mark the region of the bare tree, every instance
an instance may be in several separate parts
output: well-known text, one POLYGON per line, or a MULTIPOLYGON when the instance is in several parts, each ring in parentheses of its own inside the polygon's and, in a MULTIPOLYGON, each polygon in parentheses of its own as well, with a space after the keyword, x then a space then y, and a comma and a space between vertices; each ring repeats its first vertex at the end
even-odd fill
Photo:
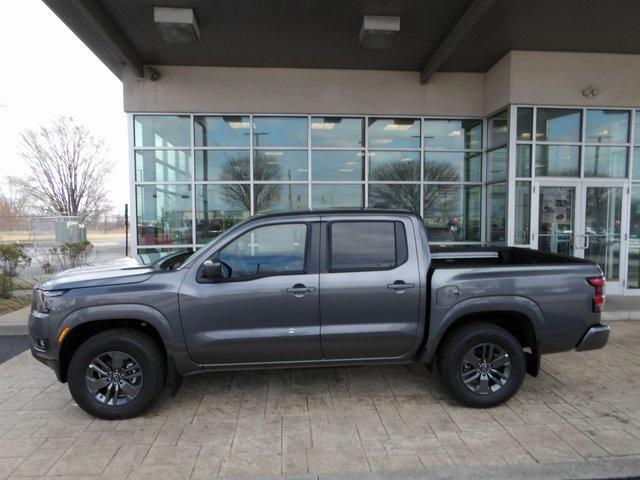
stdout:
POLYGON ((103 141, 94 137, 85 126, 77 124, 69 117, 58 117, 49 126, 42 126, 35 130, 27 129, 20 136, 21 155, 27 162, 29 174, 26 179, 14 178, 10 179, 31 199, 40 210, 50 214, 73 216, 78 216, 83 221, 92 219, 103 211, 108 205, 104 182, 113 164, 105 158, 106 151, 103 141))
POLYGON ((0 185, 0 217, 7 218, 14 218, 24 216, 28 214, 28 200, 26 196, 14 181, 7 181, 4 186, 0 185))

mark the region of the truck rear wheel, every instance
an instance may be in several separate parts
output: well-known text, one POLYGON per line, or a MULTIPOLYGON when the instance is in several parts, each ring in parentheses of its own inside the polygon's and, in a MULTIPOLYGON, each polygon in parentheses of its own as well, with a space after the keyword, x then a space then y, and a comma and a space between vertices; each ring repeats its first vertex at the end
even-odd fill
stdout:
POLYGON ((526 359, 521 345, 513 335, 501 327, 486 323, 478 323, 459 328, 448 337, 442 347, 438 359, 438 369, 441 380, 454 397, 463 405, 478 408, 492 407, 501 404, 513 396, 522 384, 526 370, 526 359))
POLYGON ((96 417, 106 419, 122 419, 134 417, 141 414, 149 408, 160 393, 164 385, 164 358, 158 345, 150 337, 134 329, 118 328, 99 333, 80 345, 74 354, 69 364, 68 377, 69 389, 73 398, 84 411, 96 417))

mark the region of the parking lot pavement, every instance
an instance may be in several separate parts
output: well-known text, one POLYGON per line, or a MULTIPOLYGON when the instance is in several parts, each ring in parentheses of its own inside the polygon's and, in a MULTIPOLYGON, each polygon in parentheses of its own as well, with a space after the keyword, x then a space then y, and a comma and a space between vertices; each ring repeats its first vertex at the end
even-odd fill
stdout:
POLYGON ((586 478, 574 472, 614 472, 615 461, 625 463, 625 477, 640 470, 640 322, 615 322, 609 346, 599 351, 550 355, 543 359, 543 371, 538 378, 527 377, 520 393, 507 404, 490 410, 472 410, 457 405, 441 388, 436 378, 421 365, 403 366, 319 369, 209 374, 185 379, 183 388, 174 399, 166 394, 145 417, 124 421, 100 421, 86 415, 72 401, 66 386, 55 382, 54 373, 31 358, 28 351, 0 365, 0 479, 21 477, 138 479, 157 478, 215 478, 221 476, 253 476, 308 475, 303 478, 332 478, 336 475, 351 474, 350 478, 417 478, 418 472, 437 478, 458 472, 491 472, 492 478, 517 478, 513 472, 550 471, 559 472, 568 465, 573 478, 586 478))
POLYGON ((27 336, 0 336, 0 364, 29 348, 29 340, 27 336))

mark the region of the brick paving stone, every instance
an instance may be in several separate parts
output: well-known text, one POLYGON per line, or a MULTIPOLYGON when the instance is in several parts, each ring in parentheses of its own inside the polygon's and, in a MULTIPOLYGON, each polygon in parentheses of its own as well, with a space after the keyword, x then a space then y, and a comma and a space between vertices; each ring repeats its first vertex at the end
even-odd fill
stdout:
POLYGON ((220 476, 262 476, 277 475, 281 474, 281 460, 280 455, 238 454, 223 458, 220 471, 220 476))
POLYGON ((103 445, 98 447, 94 446, 88 447, 72 447, 65 452, 52 467, 49 473, 53 475, 84 475, 101 474, 117 452, 118 447, 114 446, 103 445))
POLYGON ((58 460, 64 453, 66 449, 62 448, 39 448, 35 451, 20 464, 13 474, 15 476, 25 476, 34 477, 46 475, 49 470, 58 460))
POLYGON ((12 458, 0 458, 0 480, 3 480, 9 477, 16 469, 20 465, 24 458, 20 457, 14 457, 12 458))
POLYGON ((307 450, 309 466, 309 471, 315 473, 325 474, 349 472, 364 472, 370 470, 369 464, 363 450, 356 448, 344 448, 338 449, 332 448, 314 447, 307 450))
POLYGON ((582 459, 575 450, 574 450, 547 426, 536 426, 526 425, 524 426, 516 426, 506 427, 507 429, 529 453, 529 454, 539 462, 548 463, 574 461, 578 461, 582 459))
POLYGON ((383 455, 371 455, 367 456, 368 463, 372 471, 385 471, 408 470, 419 470, 423 468, 423 466, 418 455, 412 454, 414 455, 399 455, 395 456, 383 455))
POLYGON ((158 446, 154 447, 151 447, 144 458, 143 465, 194 465, 198 456, 200 449, 198 446, 158 446))

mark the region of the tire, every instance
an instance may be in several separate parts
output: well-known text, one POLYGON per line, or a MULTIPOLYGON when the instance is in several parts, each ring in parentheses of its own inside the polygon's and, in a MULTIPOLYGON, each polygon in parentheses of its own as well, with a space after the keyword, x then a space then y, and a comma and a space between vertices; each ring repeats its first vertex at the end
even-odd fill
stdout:
POLYGON ((90 338, 78 347, 71 359, 67 375, 70 393, 79 406, 86 412, 95 417, 112 420, 131 418, 139 415, 149 409, 164 387, 165 375, 165 360, 160 348, 150 337, 139 331, 125 328, 117 328, 104 331, 90 338), (109 374, 106 367, 112 367, 109 374), (108 386, 102 386, 106 381, 108 386))
POLYGON ((513 335, 504 329, 495 325, 486 323, 479 323, 464 326, 454 331, 446 338, 438 355, 438 371, 442 382, 457 401, 466 406, 477 408, 487 408, 499 405, 512 397, 520 388, 526 372, 526 359, 521 345, 513 335))

